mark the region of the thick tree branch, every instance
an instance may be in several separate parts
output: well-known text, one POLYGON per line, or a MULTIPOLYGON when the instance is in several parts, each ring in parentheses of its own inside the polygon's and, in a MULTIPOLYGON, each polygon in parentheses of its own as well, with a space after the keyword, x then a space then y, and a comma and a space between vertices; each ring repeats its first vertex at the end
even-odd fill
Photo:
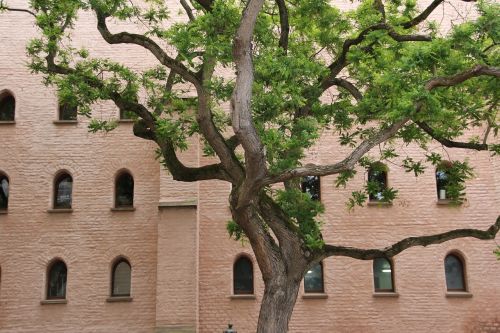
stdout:
POLYGON ((458 229, 438 234, 432 235, 406 238, 392 245, 382 249, 362 249, 344 246, 326 245, 325 244, 323 258, 331 256, 345 256, 357 259, 366 260, 372 260, 376 258, 383 257, 389 258, 394 256, 409 248, 416 246, 427 246, 435 244, 439 244, 447 241, 459 238, 470 237, 485 240, 490 240, 495 238, 500 228, 500 216, 496 219, 496 223, 492 225, 485 231, 477 229, 458 229))
POLYGON ((285 0, 276 0, 277 5, 279 10, 280 24, 280 34, 279 45, 284 51, 286 55, 288 47, 289 24, 288 15, 288 11, 285 2, 285 0))
POLYGON ((195 19, 194 15, 192 10, 188 3, 187 4, 186 0, 180 0, 180 2, 186 13, 187 14, 190 21, 194 21, 195 19))
POLYGON ((434 139, 439 142, 443 145, 450 148, 457 148, 477 150, 479 151, 486 150, 489 148, 488 144, 484 143, 483 144, 475 143, 460 142, 454 141, 438 136, 435 132, 427 123, 423 122, 416 122, 416 124, 426 132, 430 136, 434 139))
POLYGON ((471 78, 483 75, 493 76, 499 78, 500 76, 500 68, 493 67, 484 65, 477 65, 470 69, 455 75, 451 76, 441 77, 437 77, 430 80, 426 83, 425 88, 429 91, 438 87, 448 87, 457 85, 471 78))
POLYGON ((242 205, 248 204, 251 197, 255 196, 257 182, 263 178, 267 172, 265 153, 264 147, 255 129, 251 112, 252 86, 254 78, 253 74, 252 47, 251 43, 253 35, 256 20, 264 2, 263 0, 250 0, 244 11, 233 42, 233 56, 237 72, 236 82, 231 101, 232 120, 232 124, 234 132, 238 137, 245 151, 246 171, 245 181, 242 187, 242 192, 239 196, 242 205))
POLYGON ((358 88, 353 84, 347 80, 346 79, 338 78, 330 78, 322 83, 325 85, 321 87, 325 90, 334 85, 340 87, 344 88, 346 90, 358 101, 359 101, 363 98, 362 94, 358 88))
POLYGON ((97 16, 97 28, 104 40, 110 44, 132 44, 140 46, 150 51, 160 62, 160 63, 174 71, 188 81, 198 86, 200 83, 195 73, 190 71, 180 62, 171 57, 155 42, 151 39, 143 35, 124 32, 113 34, 110 32, 106 24, 106 14, 94 8, 97 16))

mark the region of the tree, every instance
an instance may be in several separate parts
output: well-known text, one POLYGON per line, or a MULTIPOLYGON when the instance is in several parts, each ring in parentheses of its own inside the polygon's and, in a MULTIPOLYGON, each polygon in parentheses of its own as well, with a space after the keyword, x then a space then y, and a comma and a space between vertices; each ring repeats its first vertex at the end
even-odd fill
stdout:
MULTIPOLYGON (((210 0, 180 1, 187 17, 186 22, 169 24, 169 12, 162 0, 153 0, 138 4, 124 0, 30 0, 30 8, 13 8, 1 1, 0 9, 25 12, 33 16, 41 34, 27 45, 31 71, 44 74, 45 84, 57 86, 61 102, 70 107, 78 106, 79 113, 91 117, 91 104, 103 100, 112 100, 120 110, 135 115, 134 135, 157 143, 159 157, 175 180, 189 182, 216 179, 233 184, 229 200, 233 219, 227 227, 234 238, 247 238, 255 254, 265 285, 257 332, 285 332, 294 307, 300 283, 309 268, 328 256, 346 256, 363 260, 393 256, 413 246, 426 246, 461 237, 494 239, 500 227, 500 216, 488 230, 459 229, 433 235, 406 238, 383 249, 367 249, 325 244, 317 217, 324 207, 299 188, 302 177, 338 175, 337 185, 342 186, 356 174, 355 166, 374 167, 377 162, 364 155, 377 145, 381 147, 381 159, 389 160, 399 156, 391 144, 394 140, 418 144, 425 150, 433 139, 447 147, 476 150, 495 155, 500 154, 498 109, 500 9, 498 4, 481 1, 476 4, 477 15, 451 27, 449 31, 429 19, 430 14, 443 4, 443 0, 435 0, 422 10, 414 0, 363 0, 351 11, 342 11, 325 0, 228 1, 210 0), (80 11, 92 11, 97 19, 97 29, 107 43, 141 46, 157 58, 158 66, 140 72, 115 61, 72 47, 70 33, 80 11), (340 162, 328 165, 303 164, 304 155, 328 127, 338 133, 340 144, 353 148, 340 162), (205 144, 205 152, 217 158, 218 163, 197 167, 185 166, 176 154, 188 146, 188 138, 197 134, 205 144), (107 24, 113 20, 140 23, 144 33, 111 32, 107 24), (182 99, 179 85, 189 83, 197 97, 182 99), (474 127, 484 129, 483 136, 460 140, 474 127), (235 69, 235 79, 221 76, 215 68, 235 69), (328 102, 321 98, 327 92, 334 92, 334 98, 328 102), (231 114, 221 111, 221 106, 229 102, 231 114)), ((466 161, 450 161, 443 166, 441 155, 429 152, 426 159, 452 178, 443 183, 455 203, 463 199, 463 181, 473 174, 466 161)), ((398 193, 396 189, 382 189, 373 181, 354 193, 348 204, 351 208, 366 201, 368 195, 375 195, 383 201, 392 201, 398 193)), ((405 157, 403 167, 417 176, 424 171, 426 162, 405 157)), ((113 130, 115 123, 92 119, 90 131, 113 130)))

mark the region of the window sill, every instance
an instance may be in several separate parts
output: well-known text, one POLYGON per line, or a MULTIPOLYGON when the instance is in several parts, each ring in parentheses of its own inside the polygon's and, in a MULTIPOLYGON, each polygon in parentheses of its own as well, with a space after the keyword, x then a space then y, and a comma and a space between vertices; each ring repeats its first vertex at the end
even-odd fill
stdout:
POLYGON ((47 212, 48 213, 72 213, 73 211, 73 209, 71 208, 56 208, 52 209, 48 209, 47 212))
POLYGON ((54 120, 53 123, 56 124, 60 125, 69 124, 77 124, 78 122, 78 120, 54 120))
POLYGON ((109 210, 113 211, 134 211, 137 209, 134 207, 114 207, 109 210))
POLYGON ((119 118, 118 123, 133 123, 136 121, 133 119, 120 119, 119 118))
POLYGON ((7 214, 8 212, 9 211, 5 209, 1 209, 3 210, 0 210, 0 214, 7 214))
POLYGON ((0 125, 5 125, 14 124, 17 122, 14 120, 7 120, 5 121, 0 121, 0 125))
POLYGON ((230 299, 256 299, 256 296, 253 294, 234 294, 229 296, 230 299))
POLYGON ((302 296, 303 299, 327 299, 328 297, 329 296, 325 293, 304 293, 302 296))
POLYGON ((117 302, 130 302, 134 299, 132 297, 128 296, 111 296, 106 299, 106 302, 112 303, 117 302))
POLYGON ((446 293, 446 297, 453 298, 470 298, 474 295, 472 293, 464 291, 447 291, 446 293))
POLYGON ((373 297, 399 297, 399 293, 395 292, 374 292, 373 295, 373 297))
POLYGON ((42 305, 57 304, 67 304, 67 299, 46 299, 48 300, 44 300, 40 301, 41 306, 42 305))
POLYGON ((392 206, 392 202, 380 201, 372 200, 367 202, 367 206, 375 206, 384 207, 388 207, 392 206))
POLYGON ((454 206, 459 206, 463 203, 456 203, 449 199, 438 199, 436 202, 437 205, 454 206))

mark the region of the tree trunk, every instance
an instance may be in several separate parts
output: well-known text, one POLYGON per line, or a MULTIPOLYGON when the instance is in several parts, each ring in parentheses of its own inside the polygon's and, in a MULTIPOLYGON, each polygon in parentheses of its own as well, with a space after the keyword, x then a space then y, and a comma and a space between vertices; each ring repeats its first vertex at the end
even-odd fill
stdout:
POLYGON ((300 285, 300 281, 294 281, 282 273, 281 276, 277 276, 265 283, 265 287, 264 294, 260 310, 257 329, 257 333, 286 333, 288 330, 288 326, 294 307, 297 297, 300 285))

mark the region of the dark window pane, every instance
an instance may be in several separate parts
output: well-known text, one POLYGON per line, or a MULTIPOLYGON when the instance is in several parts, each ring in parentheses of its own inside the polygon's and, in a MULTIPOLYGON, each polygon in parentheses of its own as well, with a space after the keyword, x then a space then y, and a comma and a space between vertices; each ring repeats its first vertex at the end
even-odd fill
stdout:
POLYGON ((307 193, 310 195, 313 200, 320 200, 320 177, 318 176, 307 176, 303 178, 302 177, 302 182, 301 186, 302 188, 302 192, 307 193))
POLYGON ((116 190, 115 188, 116 194, 115 203, 116 207, 124 207, 133 206, 134 185, 134 181, 132 176, 128 173, 123 173, 117 178, 116 183, 116 190))
POLYGON ((9 182, 6 176, 0 176, 0 209, 5 211, 8 207, 9 187, 9 182))
POLYGON ((71 106, 68 104, 64 103, 59 105, 59 120, 76 120, 77 118, 77 107, 75 106, 71 106))
POLYGON ((13 121, 15 116, 15 100, 13 96, 7 94, 2 97, 0 97, 0 121, 13 121))
POLYGON ((55 193, 54 208, 71 208, 72 200, 72 177, 66 174, 62 174, 64 175, 59 176, 56 182, 55 187, 55 193))
POLYGON ((387 187, 387 173, 388 172, 378 169, 382 167, 379 167, 375 168, 370 168, 368 172, 368 180, 369 182, 377 185, 377 192, 375 193, 370 193, 369 195, 369 199, 372 200, 382 200, 383 198, 383 192, 387 187))
POLYGON ((234 294, 253 294, 253 269, 251 261, 247 257, 242 257, 238 259, 234 265, 233 279, 234 279, 233 283, 234 287, 234 294))
POLYGON ((392 278, 392 266, 389 260, 384 258, 376 258, 373 263, 374 279, 375 291, 394 291, 393 283, 392 278))
POLYGON ((131 282, 131 268, 128 262, 123 259, 115 264, 113 271, 112 290, 112 296, 130 296, 131 282))
POLYGON ((304 288, 306 293, 320 293, 324 292, 323 273, 322 264, 317 264, 308 271, 306 273, 304 279, 304 288))
POLYGON ((47 297, 48 299, 59 298, 66 298, 66 292, 67 270, 66 265, 62 261, 58 261, 53 263, 50 269, 48 276, 48 280, 47 297))
POLYGON ((448 255, 445 259, 445 270, 447 289, 450 290, 459 290, 464 291, 465 289, 464 277, 463 268, 463 264, 461 260, 457 256, 453 255, 448 255))
POLYGON ((446 185, 447 187, 449 182, 448 178, 448 175, 445 170, 436 170, 436 179, 437 191, 438 199, 446 199, 446 185))

